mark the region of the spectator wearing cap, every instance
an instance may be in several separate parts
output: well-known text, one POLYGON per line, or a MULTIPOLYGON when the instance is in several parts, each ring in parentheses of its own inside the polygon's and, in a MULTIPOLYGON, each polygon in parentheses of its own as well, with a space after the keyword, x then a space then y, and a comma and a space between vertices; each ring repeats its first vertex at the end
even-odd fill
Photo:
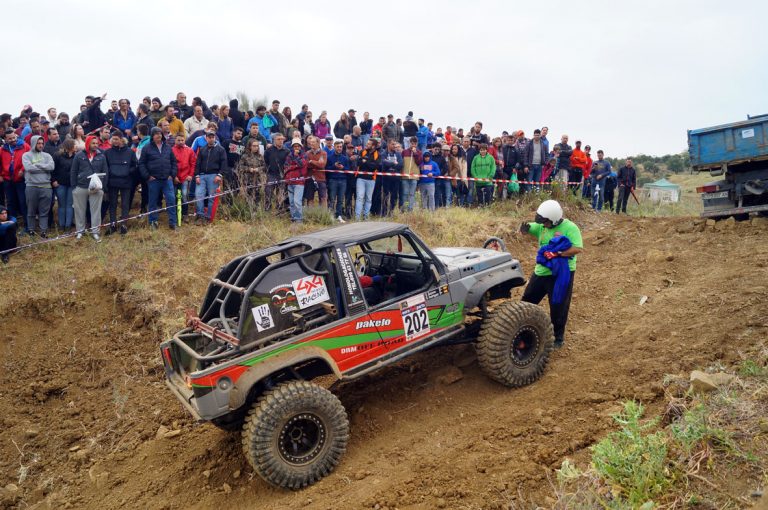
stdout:
POLYGON ((9 261, 10 253, 17 247, 17 221, 14 216, 10 216, 8 210, 4 205, 0 204, 0 258, 6 265, 9 261))
POLYGON ((399 204, 401 211, 412 211, 415 203, 415 197, 420 171, 420 166, 422 162, 422 153, 418 148, 418 141, 415 136, 410 138, 408 148, 404 149, 401 154, 403 162, 399 204))
POLYGON ((117 202, 119 196, 121 207, 120 225, 119 230, 122 235, 127 234, 127 220, 129 216, 131 191, 135 180, 135 176, 138 172, 138 163, 135 153, 127 147, 124 137, 121 132, 115 130, 112 135, 111 140, 112 147, 104 152, 107 163, 106 187, 108 198, 110 225, 105 234, 109 235, 117 231, 117 202))
POLYGON ((196 153, 198 153, 200 149, 208 145, 208 133, 213 133, 214 137, 214 141, 217 145, 221 143, 217 133, 218 125, 216 122, 210 121, 205 131, 197 137, 194 140, 191 146, 192 150, 196 153))
POLYGON ((173 178, 177 175, 178 165, 171 146, 165 142, 162 131, 157 127, 152 129, 150 136, 151 140, 143 149, 139 161, 139 171, 147 182, 149 190, 149 223, 151 228, 157 229, 161 197, 164 197, 166 204, 165 210, 169 218, 169 226, 172 230, 176 228, 176 216, 173 178))
POLYGON ((356 110, 352 109, 349 109, 347 113, 348 114, 350 129, 352 129, 359 124, 358 123, 356 116, 356 110))
POLYGON ((324 137, 324 144, 323 149, 325 150, 326 154, 330 154, 333 150, 333 145, 334 139, 333 135, 329 134, 324 137))
POLYGON ((388 140, 386 149, 381 156, 382 173, 395 174, 382 176, 382 185, 384 196, 382 206, 382 215, 392 215, 398 206, 401 188, 401 174, 403 170, 403 159, 402 154, 397 152, 396 148, 397 142, 394 140, 388 140))
POLYGON ((209 131, 205 134, 206 145, 197 152, 195 171, 196 224, 210 223, 213 208, 209 206, 207 212, 204 211, 204 199, 215 194, 223 180, 223 175, 228 169, 226 150, 216 142, 216 133, 209 131))
POLYGON ((326 174, 329 201, 328 205, 334 213, 336 220, 340 223, 344 223, 343 214, 343 204, 346 193, 347 175, 344 171, 349 171, 349 161, 344 149, 344 143, 337 139, 334 144, 334 151, 327 158, 326 169, 330 171, 326 174))

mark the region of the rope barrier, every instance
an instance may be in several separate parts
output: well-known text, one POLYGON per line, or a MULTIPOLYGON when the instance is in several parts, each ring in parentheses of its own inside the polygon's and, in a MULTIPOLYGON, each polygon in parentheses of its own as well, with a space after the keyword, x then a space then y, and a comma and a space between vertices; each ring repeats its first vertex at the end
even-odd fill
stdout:
MULTIPOLYGON (((202 201, 228 195, 244 190, 306 181, 312 177, 298 177, 300 178, 282 179, 275 181, 269 181, 263 185, 259 184, 246 185, 181 202, 181 203, 149 211, 112 222, 101 223, 98 228, 117 225, 165 211, 171 215, 170 209, 202 201)), ((520 181, 505 179, 487 179, 468 177, 435 176, 431 178, 458 181, 474 181, 506 184, 514 181, 519 184, 546 185, 573 185, 580 184, 580 182, 520 181)), ((75 231, 19 246, 8 250, 0 251, 0 255, 8 254, 68 239, 74 237, 78 234, 84 234, 95 227, 81 231, 75 231)), ((408 178, 409 174, 390 172, 375 172, 333 169, 317 170, 326 173, 338 173, 358 175, 384 176, 389 177, 408 178)), ((421 175, 411 174, 415 177, 408 180, 419 180, 427 177, 421 175)))

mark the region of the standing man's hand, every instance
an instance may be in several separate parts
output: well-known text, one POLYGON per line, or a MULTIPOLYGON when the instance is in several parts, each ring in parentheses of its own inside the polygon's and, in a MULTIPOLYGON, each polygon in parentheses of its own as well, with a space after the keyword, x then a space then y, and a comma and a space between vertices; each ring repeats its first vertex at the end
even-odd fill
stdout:
POLYGON ((200 177, 198 176, 196 176, 195 179, 196 185, 200 185, 201 181, 200 177))

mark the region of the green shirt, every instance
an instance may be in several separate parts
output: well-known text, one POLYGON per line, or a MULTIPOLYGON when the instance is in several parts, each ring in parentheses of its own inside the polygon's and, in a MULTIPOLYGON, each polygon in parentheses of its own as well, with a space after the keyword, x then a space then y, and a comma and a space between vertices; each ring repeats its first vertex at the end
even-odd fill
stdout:
MULTIPOLYGON (((538 238, 540 248, 550 242, 552 238, 558 235, 563 235, 569 239, 573 247, 579 248, 583 248, 582 236, 580 230, 576 224, 567 219, 563 219, 561 223, 554 227, 550 228, 546 228, 541 224, 535 223, 531 223, 529 233, 538 238)), ((536 264, 534 273, 539 276, 548 276, 552 274, 550 270, 541 264, 536 264)), ((568 259, 569 268, 572 272, 576 270, 576 262, 577 256, 573 256, 568 259)))

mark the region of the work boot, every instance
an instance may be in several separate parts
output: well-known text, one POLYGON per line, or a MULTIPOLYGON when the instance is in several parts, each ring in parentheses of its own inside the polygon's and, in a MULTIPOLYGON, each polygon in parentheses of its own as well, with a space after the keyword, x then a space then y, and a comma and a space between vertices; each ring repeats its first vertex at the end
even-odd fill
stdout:
POLYGON ((555 337, 555 339, 553 345, 554 349, 559 349, 563 347, 564 343, 564 339, 561 335, 561 337, 555 337))
POLYGON ((122 235, 126 235, 128 231, 128 229, 126 225, 125 224, 121 224, 120 227, 120 234, 122 235))
POLYGON ((9 254, 6 253, 1 256, 2 261, 4 264, 8 264, 9 260, 9 254))

